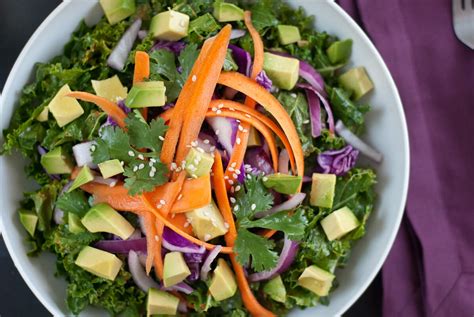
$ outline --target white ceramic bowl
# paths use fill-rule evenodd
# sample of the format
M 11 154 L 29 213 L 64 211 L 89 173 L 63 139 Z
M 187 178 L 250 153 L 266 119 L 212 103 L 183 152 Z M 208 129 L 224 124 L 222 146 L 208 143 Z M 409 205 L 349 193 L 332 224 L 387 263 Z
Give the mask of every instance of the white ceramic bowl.
M 316 15 L 316 28 L 344 38 L 352 38 L 354 42 L 352 60 L 353 65 L 364 65 L 375 84 L 375 90 L 367 99 L 374 108 L 367 117 L 367 133 L 363 138 L 384 154 L 384 162 L 376 167 L 378 174 L 377 192 L 379 196 L 375 210 L 368 223 L 367 235 L 356 244 L 347 267 L 336 272 L 341 285 L 330 296 L 331 302 L 328 307 L 320 306 L 303 311 L 293 311 L 291 316 L 336 316 L 342 314 L 351 306 L 367 287 L 380 269 L 393 243 L 402 216 L 407 194 L 409 167 L 409 150 L 406 124 L 401 102 L 396 87 L 388 70 L 378 52 L 365 34 L 345 12 L 330 0 L 298 0 L 290 2 L 296 6 L 304 6 L 308 14 Z M 26 257 L 26 248 L 23 242 L 25 232 L 20 225 L 16 212 L 23 191 L 33 185 L 26 180 L 22 170 L 22 160 L 16 155 L 0 158 L 0 196 L 2 232 L 8 249 L 13 260 L 20 273 L 33 292 L 49 311 L 56 316 L 64 316 L 69 314 L 65 304 L 65 280 L 54 277 L 55 266 L 53 254 L 44 254 L 37 258 Z M 23 86 L 31 80 L 35 62 L 47 62 L 54 56 L 61 53 L 63 46 L 83 18 L 95 21 L 102 11 L 95 0 L 70 0 L 59 5 L 42 24 L 33 35 L 18 58 L 9 76 L 4 89 L 1 108 L 1 129 L 6 128 L 10 119 Z M 97 316 L 98 310 L 88 309 L 83 315 Z

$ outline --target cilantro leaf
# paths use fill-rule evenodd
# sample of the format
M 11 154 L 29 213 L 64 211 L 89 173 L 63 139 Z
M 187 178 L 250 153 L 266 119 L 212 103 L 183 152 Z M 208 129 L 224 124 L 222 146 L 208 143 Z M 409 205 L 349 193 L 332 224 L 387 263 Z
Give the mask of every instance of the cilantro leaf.
M 100 137 L 95 140 L 97 144 L 95 148 L 92 153 L 93 162 L 97 164 L 101 163 L 107 160 L 113 159 L 117 159 L 124 162 L 128 163 L 132 161 L 133 157 L 137 155 L 137 151 L 134 150 L 130 145 L 130 137 L 123 129 L 116 127 L 111 126 L 107 126 L 102 129 Z M 135 154 L 131 157 L 129 154 L 131 150 Z
M 239 221 L 245 218 L 250 218 L 257 213 L 266 211 L 266 210 L 270 209 L 273 204 L 273 197 L 267 188 L 263 184 L 261 176 L 257 176 L 249 174 L 247 174 L 251 177 L 248 176 L 243 185 L 243 189 L 237 192 L 235 196 L 236 202 L 234 206 L 234 213 Z
M 276 252 L 272 251 L 274 244 L 272 240 L 265 239 L 265 238 L 255 234 L 243 228 L 239 228 L 237 238 L 234 246 L 234 250 L 237 254 L 237 260 L 240 264 L 245 265 L 249 263 L 252 257 L 251 264 L 253 269 L 258 272 L 268 270 L 273 268 L 277 265 L 278 256 Z
M 168 50 L 164 49 L 154 50 L 150 55 L 151 62 L 150 66 L 150 70 L 152 74 L 157 74 L 163 76 L 170 81 L 174 81 L 179 73 L 176 70 L 175 58 L 174 53 Z
M 139 194 L 143 192 L 149 192 L 154 190 L 156 186 L 159 186 L 167 182 L 168 178 L 167 177 L 168 168 L 163 163 L 159 162 L 153 163 L 152 161 L 148 162 L 140 160 L 136 160 L 125 168 L 124 174 L 127 178 L 125 180 L 125 186 L 128 190 L 129 194 L 133 196 Z
M 160 139 L 163 139 L 167 128 L 163 119 L 159 118 L 154 120 L 149 124 L 146 122 L 138 111 L 134 111 L 128 115 L 128 116 L 125 120 L 127 126 L 130 139 L 130 144 L 136 148 L 145 148 L 160 153 L 163 141 Z
M 66 192 L 60 195 L 56 203 L 56 207 L 68 213 L 73 213 L 79 216 L 79 217 L 83 217 L 87 212 L 90 208 L 87 198 L 85 194 L 82 190 L 75 190 L 69 193 Z
M 284 211 L 280 212 L 274 214 L 254 221 L 243 220 L 239 223 L 241 228 L 259 228 L 272 229 L 282 231 L 291 237 L 300 237 L 305 234 L 305 229 L 308 223 L 308 222 L 304 214 L 303 210 L 299 209 L 293 215 L 289 216 L 288 211 Z
M 184 80 L 183 82 L 183 86 L 185 81 L 188 78 L 194 64 L 198 57 L 199 53 L 199 51 L 196 44 L 189 44 L 183 49 L 178 58 L 179 64 L 181 66 L 182 70 L 180 74 L 181 80 L 185 79 Z

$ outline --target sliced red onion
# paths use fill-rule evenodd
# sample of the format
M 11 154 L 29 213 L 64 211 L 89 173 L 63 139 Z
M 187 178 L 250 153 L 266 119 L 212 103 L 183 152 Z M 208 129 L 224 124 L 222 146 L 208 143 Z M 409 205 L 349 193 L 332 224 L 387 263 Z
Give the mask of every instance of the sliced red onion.
M 312 137 L 316 138 L 317 137 L 321 135 L 322 125 L 321 120 L 321 116 L 320 101 L 317 96 L 315 92 L 311 89 L 305 89 L 306 97 L 307 97 L 310 115 L 311 123 L 311 129 Z
M 263 172 L 266 174 L 270 174 L 274 173 L 274 172 L 270 158 L 264 150 L 262 146 L 256 146 L 254 147 L 249 147 L 246 152 L 245 157 L 245 162 L 251 166 L 251 167 L 255 168 L 258 173 Z
M 94 247 L 109 252 L 119 254 L 127 254 L 131 251 L 146 253 L 147 249 L 146 238 L 138 238 L 140 239 L 128 240 L 101 240 L 94 244 Z
M 143 267 L 146 267 L 147 255 L 147 254 L 141 252 L 137 252 L 139 259 L 140 262 Z
M 274 206 L 270 209 L 266 211 L 257 213 L 255 214 L 255 218 L 262 218 L 276 213 L 281 211 L 285 211 L 292 210 L 296 208 L 302 203 L 306 196 L 306 194 L 304 193 L 298 193 L 294 195 L 293 195 L 286 201 L 281 204 Z
M 238 66 L 238 71 L 243 74 L 250 77 L 252 61 L 250 53 L 249 53 L 243 49 L 235 45 L 231 44 L 229 44 L 229 48 L 232 52 L 232 56 Z
M 191 294 L 194 290 L 191 286 L 188 285 L 183 282 L 179 283 L 170 287 L 162 287 L 161 289 L 165 291 L 176 291 L 181 292 L 187 295 Z
M 73 153 L 77 166 L 81 167 L 86 165 L 91 168 L 96 169 L 97 165 L 93 163 L 92 155 L 91 153 L 92 149 L 96 146 L 96 142 L 94 141 L 90 141 L 88 142 L 80 143 L 75 145 L 72 147 Z
M 170 251 L 174 251 L 183 253 L 188 254 L 196 253 L 198 254 L 202 254 L 206 252 L 205 246 L 199 246 L 193 243 L 179 235 L 169 228 L 165 227 L 163 232 L 162 239 L 162 245 Z
M 136 229 L 132 234 L 127 240 L 133 240 L 140 239 L 142 238 L 141 231 L 140 229 Z
M 149 276 L 146 273 L 144 267 L 140 261 L 139 256 L 134 250 L 130 250 L 128 254 L 128 264 L 129 268 L 132 278 L 135 283 L 142 291 L 147 292 L 151 288 L 160 289 L 160 285 Z
M 223 246 L 217 245 L 214 249 L 210 251 L 208 255 L 201 268 L 200 277 L 202 281 L 203 281 L 207 280 L 208 274 L 209 273 L 211 269 L 211 265 L 215 259 L 219 254 Z
M 277 263 L 276 267 L 271 270 L 262 272 L 256 273 L 249 275 L 249 281 L 256 282 L 270 279 L 284 272 L 290 267 L 294 260 L 296 256 L 299 246 L 297 242 L 290 240 L 285 236 L 283 248 Z
M 118 183 L 118 179 L 114 178 L 110 178 L 104 179 L 103 177 L 99 176 L 95 176 L 94 178 L 94 182 L 101 184 L 107 185 L 110 187 L 114 187 Z
M 237 39 L 242 37 L 246 35 L 246 31 L 241 29 L 233 29 L 231 32 L 230 38 L 231 40 L 233 39 Z
M 316 94 L 320 101 L 323 105 L 327 114 L 328 118 L 329 131 L 334 134 L 334 118 L 331 107 L 325 96 L 320 92 L 312 86 L 307 84 L 297 84 L 297 87 L 304 89 L 308 92 L 309 91 L 314 92 L 312 93 Z M 318 109 L 314 109 L 311 114 L 312 130 L 312 134 L 313 132 L 313 128 L 313 124 L 316 125 L 318 121 L 317 117 L 318 117 Z M 308 100 L 310 107 L 310 112 L 311 110 L 311 105 L 309 97 L 308 96 Z M 311 103 L 315 104 L 315 100 L 311 99 Z M 320 109 L 319 111 L 319 119 L 320 117 Z M 315 132 L 317 132 L 317 128 L 316 126 L 316 131 L 314 131 Z M 319 120 L 320 123 L 322 121 L 320 120 Z M 321 129 L 319 126 L 319 130 Z
M 47 152 L 47 150 L 43 147 L 39 145 L 37 146 L 37 150 L 40 155 L 41 156 L 45 155 Z
M 289 158 L 289 154 L 287 150 L 286 149 L 282 149 L 279 155 L 279 161 L 278 172 L 284 174 L 289 174 L 289 163 L 290 159 Z
M 147 37 L 148 33 L 148 31 L 146 30 L 140 30 L 138 33 L 138 37 L 141 41 L 142 40 Z
M 335 129 L 338 134 L 345 139 L 347 143 L 348 143 L 358 150 L 363 154 L 374 161 L 380 163 L 383 159 L 383 155 L 379 152 L 360 139 L 360 138 L 347 128 L 343 125 L 342 121 L 338 120 Z
M 128 28 L 112 51 L 107 61 L 107 65 L 116 70 L 121 71 L 124 67 L 128 57 L 132 49 L 134 43 L 136 39 L 142 23 L 142 19 L 136 19 L 132 25 Z
M 238 130 L 238 124 L 235 119 L 228 118 L 224 117 L 212 117 L 206 119 L 209 124 L 212 128 L 217 137 L 218 141 L 227 152 L 229 155 L 232 153 L 235 140 L 236 134 Z
M 53 219 L 56 224 L 61 225 L 59 224 L 64 224 L 64 211 L 61 209 L 55 206 L 53 214 Z M 62 189 L 59 194 L 58 196 L 59 196 L 66 192 L 72 185 L 73 181 L 69 181 Z

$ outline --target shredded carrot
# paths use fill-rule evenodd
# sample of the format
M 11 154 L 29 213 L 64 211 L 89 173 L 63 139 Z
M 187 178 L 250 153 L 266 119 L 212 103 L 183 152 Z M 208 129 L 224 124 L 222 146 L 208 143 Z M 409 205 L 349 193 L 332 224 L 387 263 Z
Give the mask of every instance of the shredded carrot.
M 157 250 L 155 246 L 156 244 L 155 238 L 156 234 L 155 221 L 155 217 L 151 213 L 145 212 L 141 214 L 144 224 L 147 243 L 146 271 L 149 276 L 155 257 Z M 163 271 L 163 267 L 155 267 L 158 273 Z M 156 264 L 160 265 L 160 261 Z
M 75 98 L 83 101 L 90 102 L 95 104 L 111 117 L 121 128 L 125 128 L 125 119 L 127 116 L 123 110 L 116 104 L 106 98 L 100 97 L 90 93 L 78 91 L 76 91 L 68 94 L 67 96 Z
M 133 84 L 144 81 L 145 80 L 149 78 L 150 74 L 150 62 L 149 55 L 145 52 L 141 51 L 137 51 L 135 55 L 135 64 L 133 80 Z M 144 108 L 141 110 L 142 116 L 143 116 L 145 120 L 147 120 L 148 112 L 148 108 Z
M 193 231 L 192 226 L 190 226 L 187 218 L 185 213 L 170 213 L 168 216 L 168 220 L 178 228 L 184 232 L 190 235 L 194 235 Z
M 255 80 L 258 75 L 263 69 L 264 53 L 264 45 L 259 33 L 252 24 L 251 13 L 250 11 L 245 11 L 244 16 L 244 21 L 253 41 L 254 49 L 254 59 L 252 68 L 251 79 Z M 234 146 L 225 175 L 230 178 L 233 172 L 229 168 L 233 162 L 236 169 L 239 169 L 243 162 L 247 147 L 249 134 L 238 130 L 237 137 L 241 140 L 240 144 L 234 144 Z M 255 108 L 256 102 L 251 98 L 247 96 L 245 100 L 245 105 L 250 109 Z M 243 126 L 244 130 L 250 130 L 250 123 L 244 123 Z
M 162 215 L 160 211 L 154 206 L 150 202 L 145 196 L 141 196 L 142 199 L 148 210 L 154 214 L 157 218 L 159 220 L 164 223 L 164 225 L 191 242 L 204 247 L 208 250 L 214 249 L 217 246 L 200 240 L 183 231 L 179 227 L 175 225 Z M 223 247 L 220 252 L 226 254 L 231 254 L 233 251 L 231 247 Z
M 273 165 L 274 170 L 278 170 L 278 155 L 279 155 L 276 143 L 272 133 L 262 122 L 254 118 L 249 118 L 240 112 L 223 109 L 218 113 L 211 110 L 207 112 L 206 117 L 225 117 L 234 118 L 239 120 L 245 123 L 252 124 L 264 137 L 268 143 L 271 154 Z M 248 132 L 249 130 L 243 127 L 241 123 L 243 132 L 240 129 L 239 131 L 248 136 Z M 240 138 L 237 135 L 236 142 L 237 145 L 242 142 Z
M 304 174 L 304 156 L 300 140 L 293 122 L 286 111 L 275 97 L 254 81 L 241 74 L 234 72 L 223 72 L 219 78 L 219 84 L 230 87 L 250 97 L 255 100 L 260 104 L 273 116 L 287 136 L 296 161 L 297 171 L 298 175 L 303 176 Z

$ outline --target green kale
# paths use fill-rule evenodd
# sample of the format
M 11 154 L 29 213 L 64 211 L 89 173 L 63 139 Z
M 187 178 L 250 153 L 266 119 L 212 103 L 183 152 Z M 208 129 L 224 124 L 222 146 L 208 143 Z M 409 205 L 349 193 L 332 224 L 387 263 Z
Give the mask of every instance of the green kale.
M 199 16 L 190 22 L 189 27 L 188 34 L 189 40 L 193 43 L 200 43 L 206 39 L 216 34 L 220 30 L 220 26 L 214 17 L 211 13 L 206 13 L 206 14 Z
M 332 106 L 333 111 L 335 116 L 339 118 L 343 121 L 345 125 L 356 133 L 360 133 L 362 131 L 364 122 L 364 114 L 368 112 L 371 108 L 367 105 L 357 105 L 349 98 L 349 94 L 341 88 L 334 88 L 326 87 L 329 95 L 329 100 Z
M 67 213 L 72 213 L 82 218 L 86 214 L 90 207 L 88 200 L 85 194 L 82 190 L 75 190 L 69 193 L 67 191 L 59 196 L 56 203 L 56 207 L 64 211 L 66 216 Z

